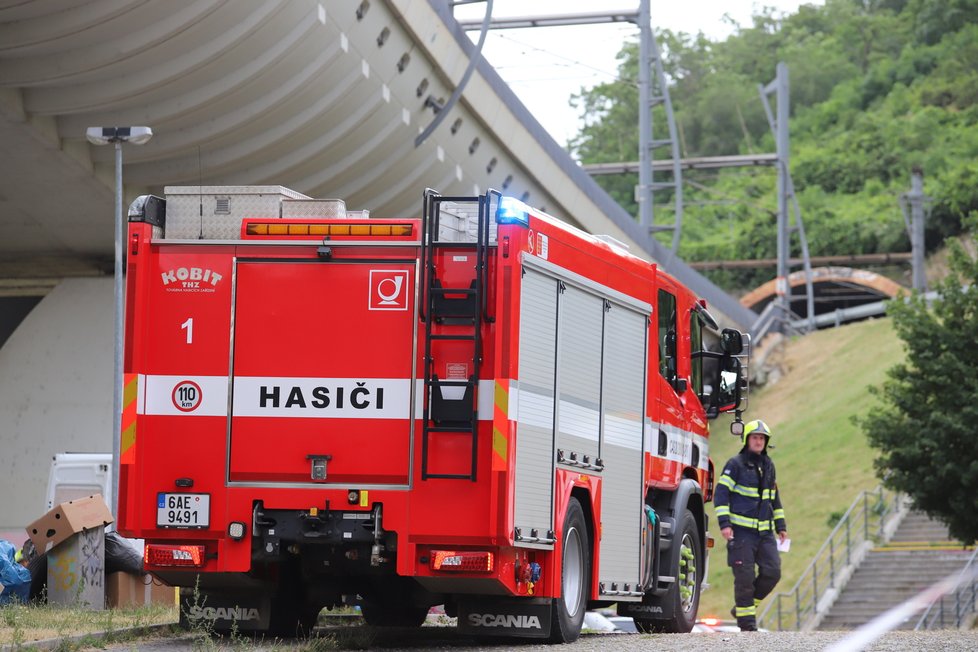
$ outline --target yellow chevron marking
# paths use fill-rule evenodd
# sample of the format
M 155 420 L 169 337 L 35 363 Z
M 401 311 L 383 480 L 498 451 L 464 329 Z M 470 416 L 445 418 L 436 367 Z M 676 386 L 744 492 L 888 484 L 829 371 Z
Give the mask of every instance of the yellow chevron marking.
M 136 437 L 136 423 L 135 421 L 121 433 L 121 441 L 120 445 L 122 453 L 126 451 L 134 445 Z
M 122 404 L 124 408 L 136 399 L 138 387 L 138 377 L 134 376 L 124 387 L 123 392 L 123 400 Z
M 504 414 L 508 415 L 508 404 L 509 394 L 506 388 L 501 383 L 495 382 L 494 399 L 495 406 L 501 410 Z
M 499 430 L 494 428 L 493 431 L 493 450 L 498 456 L 504 460 L 507 460 L 508 440 Z

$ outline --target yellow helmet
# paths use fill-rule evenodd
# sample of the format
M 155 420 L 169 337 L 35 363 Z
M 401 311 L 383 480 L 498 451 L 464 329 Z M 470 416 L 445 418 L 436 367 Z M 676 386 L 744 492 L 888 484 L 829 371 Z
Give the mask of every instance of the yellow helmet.
M 749 422 L 745 425 L 742 437 L 742 444 L 746 446 L 750 434 L 764 434 L 767 438 L 769 440 L 772 434 L 771 430 L 763 420 L 754 420 Z

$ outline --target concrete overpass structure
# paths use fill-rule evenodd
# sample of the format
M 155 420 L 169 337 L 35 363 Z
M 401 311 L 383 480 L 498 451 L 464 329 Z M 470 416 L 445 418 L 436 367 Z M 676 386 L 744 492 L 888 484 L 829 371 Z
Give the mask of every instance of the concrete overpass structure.
M 148 192 L 162 194 L 163 185 L 281 184 L 314 197 L 341 197 L 351 209 L 369 209 L 374 216 L 418 216 L 425 186 L 448 194 L 477 194 L 494 187 L 590 232 L 608 234 L 660 263 L 705 297 L 729 321 L 747 328 L 755 315 L 678 260 L 674 260 L 590 179 L 533 118 L 486 61 L 481 62 L 438 128 L 420 145 L 414 143 L 460 83 L 474 49 L 443 0 L 96 0 L 80 3 L 64 0 L 0 0 L 0 277 L 0 428 L 5 448 L 0 458 L 0 495 L 19 497 L 0 506 L 0 527 L 23 525 L 43 511 L 43 489 L 50 457 L 57 451 L 111 450 L 113 200 L 115 192 L 112 148 L 92 148 L 84 138 L 88 126 L 149 125 L 156 133 L 148 145 L 124 147 L 124 201 Z
M 891 299 L 910 291 L 889 278 L 868 270 L 841 266 L 815 267 L 812 271 L 812 280 L 815 296 L 815 315 L 833 311 Z M 770 280 L 741 297 L 741 304 L 761 313 L 776 296 L 777 285 L 775 280 Z M 787 284 L 791 291 L 792 299 L 791 306 L 793 314 L 805 314 L 804 296 L 805 277 L 803 272 L 792 272 L 787 278 Z

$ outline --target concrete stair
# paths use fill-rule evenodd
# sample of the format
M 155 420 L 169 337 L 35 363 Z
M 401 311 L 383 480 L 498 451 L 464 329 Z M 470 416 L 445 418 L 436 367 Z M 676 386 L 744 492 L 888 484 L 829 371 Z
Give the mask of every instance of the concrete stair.
M 949 538 L 947 527 L 916 510 L 907 514 L 888 544 L 871 550 L 856 570 L 817 628 L 821 630 L 838 630 L 858 627 L 954 572 L 963 568 L 972 554 L 972 550 Z M 915 617 L 902 624 L 902 629 L 912 629 L 916 623 Z

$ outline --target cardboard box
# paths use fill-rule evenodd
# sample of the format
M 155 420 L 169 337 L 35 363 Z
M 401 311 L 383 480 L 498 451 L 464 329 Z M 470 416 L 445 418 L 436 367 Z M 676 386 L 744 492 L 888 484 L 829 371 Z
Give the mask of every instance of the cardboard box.
M 166 585 L 149 573 L 141 576 L 123 572 L 116 572 L 108 575 L 106 581 L 106 605 L 111 608 L 137 606 L 151 604 L 163 604 L 172 605 L 176 604 L 177 589 Z
M 53 508 L 26 528 L 27 533 L 39 553 L 46 552 L 78 532 L 97 527 L 101 528 L 113 522 L 113 518 L 100 493 L 90 496 L 62 503 Z

